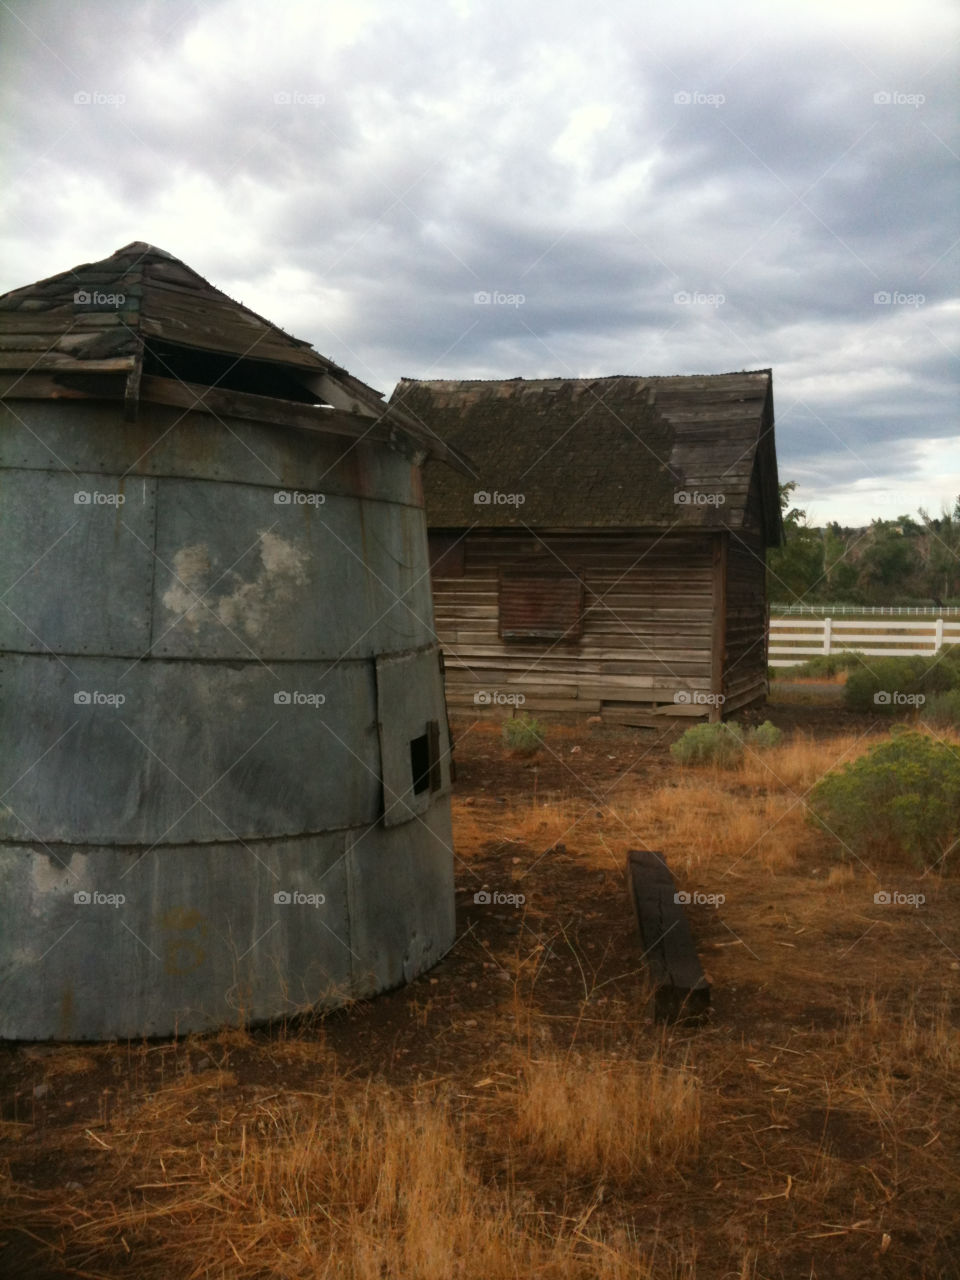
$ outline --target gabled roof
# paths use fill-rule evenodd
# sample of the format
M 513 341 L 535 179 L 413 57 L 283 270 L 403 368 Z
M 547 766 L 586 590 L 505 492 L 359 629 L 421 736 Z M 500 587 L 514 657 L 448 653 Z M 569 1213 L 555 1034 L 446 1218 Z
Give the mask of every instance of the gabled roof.
M 389 409 L 381 394 L 282 329 L 223 293 L 173 255 L 143 242 L 133 242 L 101 261 L 85 264 L 0 296 L 0 398 L 123 398 L 129 418 L 135 417 L 140 400 L 312 429 L 403 439 L 421 453 L 447 457 L 446 451 L 397 409 Z M 371 419 L 383 425 L 374 430 Z
M 768 546 L 782 541 L 775 445 L 771 370 L 712 375 L 483 381 L 425 381 L 403 378 L 390 399 L 472 462 L 473 476 L 429 465 L 424 480 L 428 525 L 437 528 L 533 528 L 758 529 Z M 477 494 L 490 493 L 491 501 L 474 501 Z M 503 498 L 522 494 L 522 504 Z

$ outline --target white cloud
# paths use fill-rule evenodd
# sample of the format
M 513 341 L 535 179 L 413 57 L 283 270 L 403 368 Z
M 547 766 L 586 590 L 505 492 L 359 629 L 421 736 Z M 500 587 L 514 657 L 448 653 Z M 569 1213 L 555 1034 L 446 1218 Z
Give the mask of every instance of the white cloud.
M 938 493 L 957 470 L 931 442 L 956 437 L 955 166 L 948 150 L 955 92 L 948 59 L 959 21 L 947 0 L 923 0 L 918 6 L 815 0 L 778 11 L 776 24 L 748 0 L 641 9 L 617 0 L 589 15 L 570 0 L 492 10 L 465 0 L 424 9 L 387 0 L 284 4 L 269 11 L 249 0 L 63 6 L 46 0 L 15 0 L 1 12 L 6 178 L 0 197 L 1 288 L 12 288 L 144 238 L 175 252 L 217 285 L 388 391 L 399 375 L 670 373 L 774 366 L 782 478 L 800 478 L 806 504 L 872 512 L 864 484 Z M 476 309 L 471 296 L 482 288 L 524 293 L 523 307 Z M 72 96 L 83 87 L 124 95 L 118 106 L 77 106 Z M 924 293 L 923 305 L 874 304 L 875 291 Z M 922 105 L 873 102 L 886 90 L 925 97 Z M 724 301 L 677 304 L 678 291 Z M 724 100 L 675 102 L 681 90 Z

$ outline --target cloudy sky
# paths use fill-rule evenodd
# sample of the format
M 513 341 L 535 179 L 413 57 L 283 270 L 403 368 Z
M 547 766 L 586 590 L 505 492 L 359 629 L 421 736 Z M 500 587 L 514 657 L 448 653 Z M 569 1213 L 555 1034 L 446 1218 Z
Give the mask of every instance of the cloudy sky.
M 857 524 L 924 506 L 935 513 L 960 493 L 958 402 L 958 8 L 948 0 L 799 0 L 795 3 L 570 3 L 566 0 L 199 0 L 0 0 L 0 66 L 3 180 L 0 190 L 0 292 L 104 255 L 135 239 L 168 249 L 216 284 L 388 394 L 399 377 L 523 377 L 713 372 L 773 366 L 781 479 L 794 479 L 814 520 Z

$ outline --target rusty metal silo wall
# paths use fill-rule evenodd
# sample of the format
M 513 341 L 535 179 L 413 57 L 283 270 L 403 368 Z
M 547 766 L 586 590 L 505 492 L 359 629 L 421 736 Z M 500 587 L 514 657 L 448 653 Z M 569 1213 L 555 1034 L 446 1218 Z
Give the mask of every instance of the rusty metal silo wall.
M 145 405 L 132 425 L 109 403 L 21 401 L 0 407 L 0 963 L 0 1038 L 79 1039 L 161 1035 L 273 1018 L 312 1005 L 331 1006 L 402 983 L 435 963 L 454 940 L 447 729 L 432 611 L 418 468 L 389 447 Z

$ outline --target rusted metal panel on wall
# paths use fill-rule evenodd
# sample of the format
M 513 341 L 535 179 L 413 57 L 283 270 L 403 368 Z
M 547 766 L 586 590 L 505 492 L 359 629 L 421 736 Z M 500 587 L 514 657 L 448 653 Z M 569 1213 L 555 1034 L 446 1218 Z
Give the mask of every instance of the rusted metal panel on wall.
M 0 849 L 0 899 L 4 902 L 5 926 L 0 971 L 0 1038 L 90 1040 L 169 1034 L 174 1030 L 205 1030 L 226 1022 L 261 1020 L 316 1004 L 336 1005 L 351 996 L 353 980 L 344 832 L 306 839 L 143 851 L 143 855 L 105 848 L 39 850 L 15 845 Z
M 55 653 L 142 656 L 149 647 L 149 618 L 156 480 L 141 478 L 0 469 L 0 546 L 3 558 L 3 607 L 0 611 L 0 650 Z
M 434 965 L 453 944 L 455 937 L 453 858 L 449 805 L 433 803 L 421 817 L 385 832 L 364 832 L 350 843 L 347 856 L 348 884 L 351 897 L 351 942 L 355 991 L 359 996 L 399 985 Z M 370 883 L 379 886 L 376 896 L 364 890 Z
M 6 791 L 7 811 L 0 810 L 0 832 L 8 838 L 51 842 L 165 844 L 310 833 L 376 821 L 380 801 L 379 764 L 373 663 L 284 664 L 272 670 L 258 663 L 161 662 L 76 658 L 63 662 L 52 656 L 33 655 L 0 659 L 0 736 L 18 747 L 0 757 L 0 792 Z
M 502 639 L 521 639 L 527 637 L 575 642 L 582 633 L 584 588 L 581 580 L 571 574 L 545 572 L 539 567 L 528 572 L 519 570 L 501 573 L 499 588 L 499 628 Z
M 438 796 L 447 794 L 450 787 L 449 745 L 438 650 L 431 650 L 397 657 L 379 657 L 376 665 L 379 732 L 383 782 L 384 824 L 388 827 L 406 823 L 425 813 Z M 431 725 L 437 725 L 438 760 L 429 760 Z M 439 771 L 439 788 L 432 791 L 429 777 L 431 764 Z M 428 752 L 420 767 L 418 750 Z
M 13 405 L 0 403 L 0 467 L 66 471 L 95 471 L 102 474 L 156 476 L 166 475 L 351 495 L 417 506 L 422 501 L 417 480 L 418 469 L 401 453 L 373 443 L 143 403 L 136 422 L 118 425 L 119 407 L 111 402 L 20 400 Z

